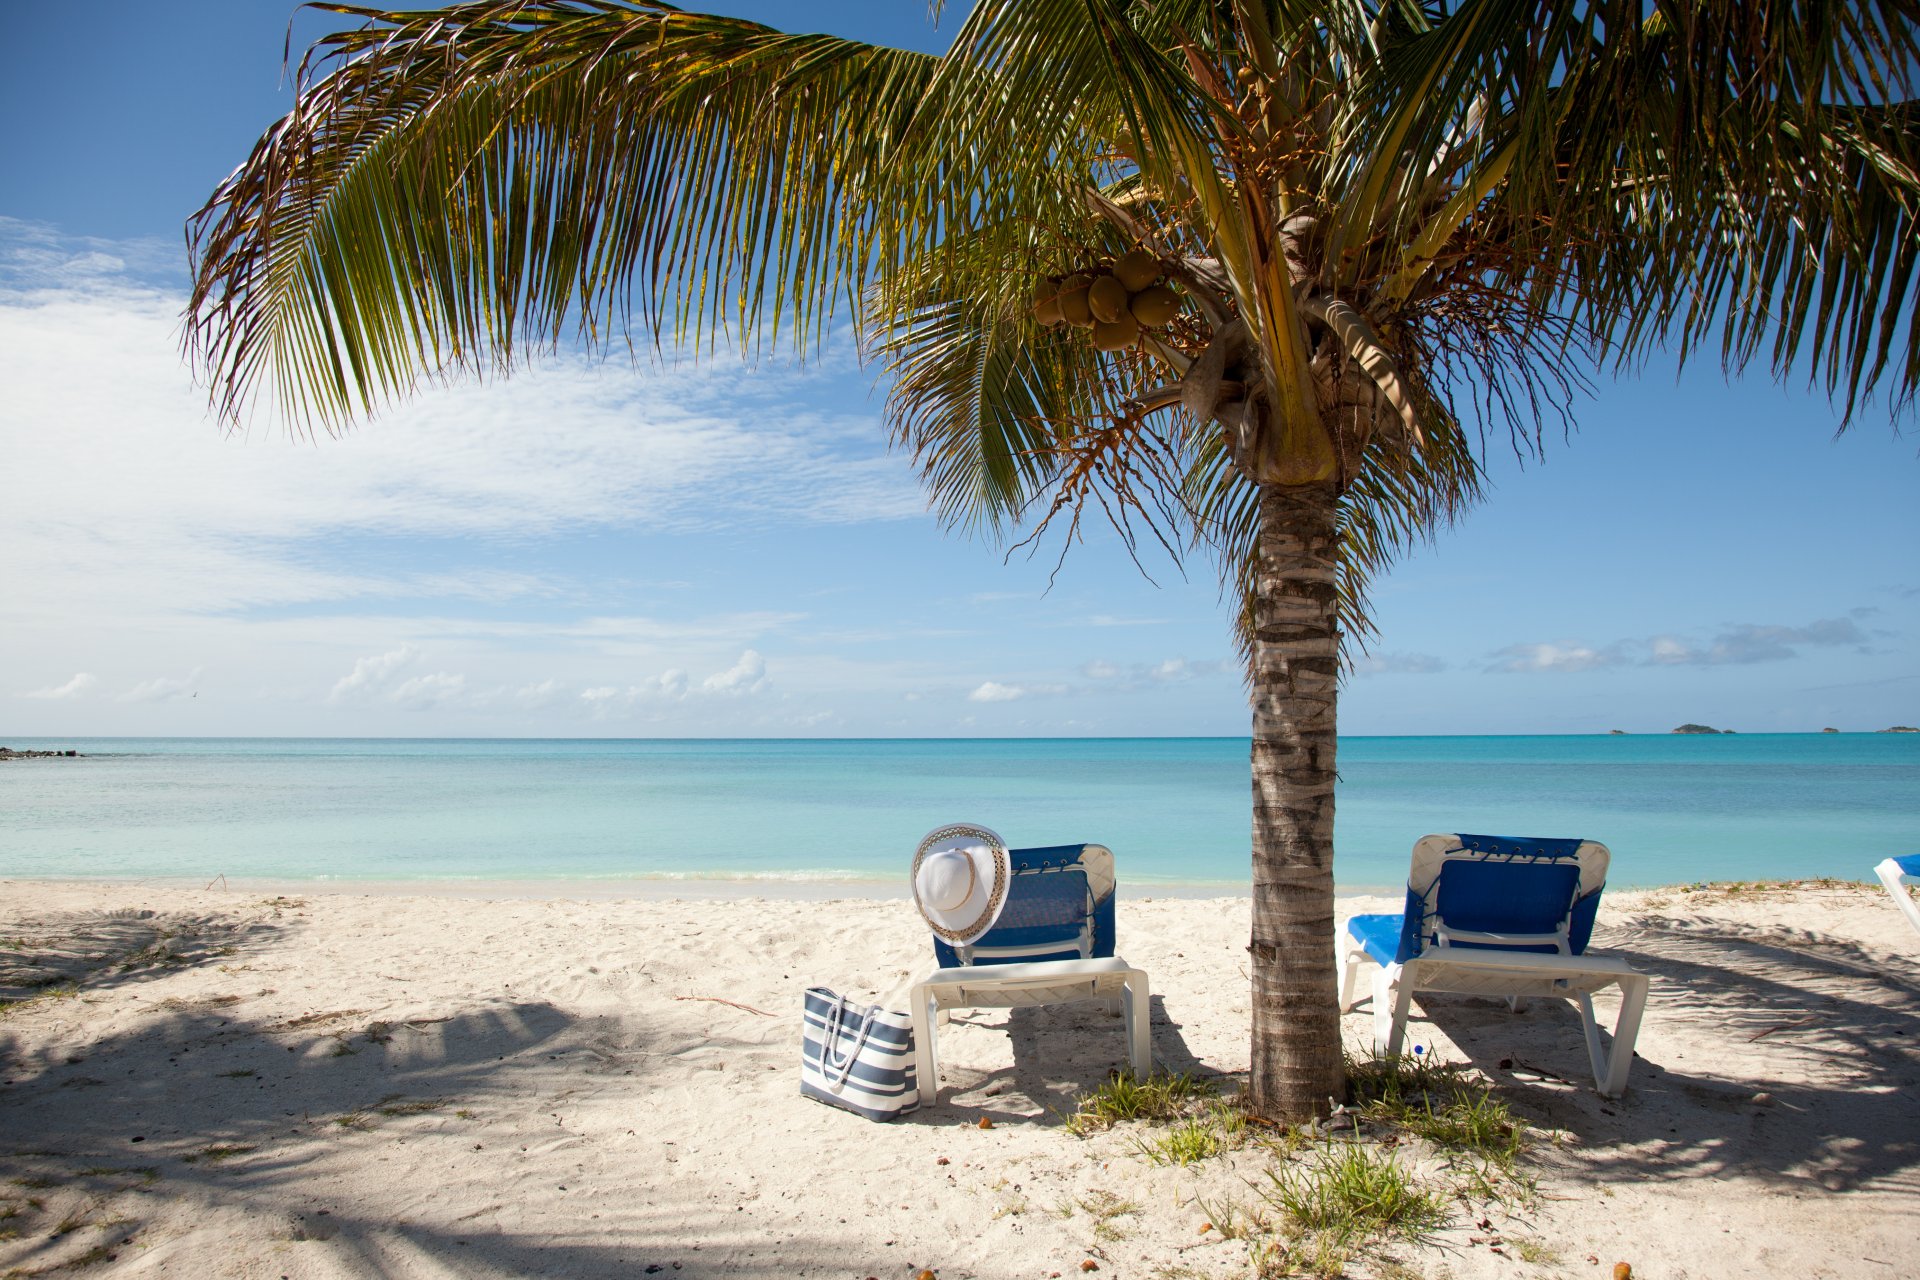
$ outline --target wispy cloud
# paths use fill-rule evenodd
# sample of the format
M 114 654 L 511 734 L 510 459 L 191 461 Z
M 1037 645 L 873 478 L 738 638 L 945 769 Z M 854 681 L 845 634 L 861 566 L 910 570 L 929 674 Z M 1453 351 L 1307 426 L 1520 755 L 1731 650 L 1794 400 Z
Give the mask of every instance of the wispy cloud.
M 132 703 L 161 702 L 196 696 L 198 682 L 204 668 L 196 668 L 184 677 L 156 677 L 140 683 L 119 696 L 119 701 Z
M 1803 649 L 1851 645 L 1864 651 L 1871 639 L 1856 619 L 1870 615 L 1871 610 L 1854 610 L 1850 616 L 1818 620 L 1799 626 L 1772 624 L 1729 624 L 1710 637 L 1696 640 L 1673 634 L 1618 640 L 1598 648 L 1577 642 L 1517 644 L 1490 653 L 1486 670 L 1495 673 L 1572 673 L 1624 666 L 1728 666 L 1783 661 L 1797 657 Z
M 985 681 L 968 694 L 968 701 L 980 703 L 1005 703 L 1032 697 L 1063 695 L 1069 691 L 1067 685 L 1060 683 L 1037 683 L 1011 684 L 992 681 Z
M 1869 637 L 1852 617 L 1819 620 L 1800 627 L 1746 624 L 1732 626 L 1701 646 L 1670 636 L 1655 637 L 1648 661 L 1655 665 L 1735 665 L 1786 660 L 1795 656 L 1801 648 L 1868 644 Z
M 0 451 L 0 537 L 8 548 L 9 586 L 0 621 L 38 612 L 126 619 L 380 598 L 501 600 L 555 591 L 532 575 L 454 569 L 432 574 L 370 572 L 329 550 L 345 536 L 533 540 L 615 529 L 699 532 L 738 527 L 881 522 L 921 516 L 926 508 L 906 459 L 891 455 L 873 418 L 820 412 L 809 372 L 743 366 L 726 358 L 654 369 L 561 358 L 503 381 L 435 389 L 338 439 L 294 440 L 264 421 L 233 437 L 217 429 L 176 350 L 181 295 L 130 279 L 129 257 L 12 223 L 0 225 L 0 260 L 13 287 L 0 287 Z
M 1102 692 L 1145 688 L 1219 675 L 1234 670 L 1234 664 L 1220 659 L 1194 660 L 1176 656 L 1154 663 L 1132 663 L 1124 666 L 1102 659 L 1090 660 L 1080 668 L 1081 674 L 1088 679 L 1102 682 Z
M 1353 663 L 1353 675 L 1359 677 L 1392 674 L 1434 674 L 1448 670 L 1448 664 L 1437 656 L 1418 653 L 1394 653 L 1378 652 L 1363 655 Z
M 707 677 L 701 684 L 706 692 L 737 696 L 758 693 L 768 685 L 765 659 L 756 651 L 748 648 L 731 668 Z
M 1598 649 L 1575 643 L 1534 643 L 1508 646 L 1493 653 L 1487 671 L 1504 673 L 1537 672 L 1570 673 L 1623 664 L 1627 660 L 1616 646 Z
M 70 680 L 61 685 L 27 692 L 20 696 L 36 699 L 59 700 L 80 697 L 99 685 L 99 680 L 89 672 L 76 673 Z

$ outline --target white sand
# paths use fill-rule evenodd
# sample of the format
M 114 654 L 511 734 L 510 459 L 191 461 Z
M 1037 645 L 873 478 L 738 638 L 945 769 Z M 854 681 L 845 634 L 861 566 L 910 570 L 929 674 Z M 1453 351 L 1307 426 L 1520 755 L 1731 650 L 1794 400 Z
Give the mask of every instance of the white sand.
M 967 1014 L 941 1037 L 951 1084 L 941 1106 L 880 1126 L 799 1097 L 798 992 L 812 982 L 895 1002 L 930 950 L 905 902 L 720 899 L 624 902 L 309 894 L 274 902 L 257 893 L 13 882 L 0 886 L 0 982 L 11 997 L 60 974 L 80 977 L 74 994 L 43 996 L 0 1015 L 0 1235 L 0 1271 L 193 1277 L 692 1276 L 1019 1277 L 1077 1276 L 1088 1259 L 1106 1276 L 1245 1275 L 1246 1245 L 1200 1229 L 1210 1206 L 1250 1201 L 1272 1157 L 1253 1146 L 1188 1169 L 1152 1166 L 1136 1152 L 1142 1125 L 1076 1139 L 1058 1118 L 1122 1056 L 1119 1021 L 1088 1007 Z M 1749 900 L 1675 891 L 1612 895 L 1596 944 L 1621 949 L 1656 976 L 1629 1095 L 1610 1103 L 1586 1088 L 1579 1024 L 1565 1005 L 1440 998 L 1416 1009 L 1413 1039 L 1483 1068 L 1533 1132 L 1534 1203 L 1462 1203 L 1432 1243 L 1389 1251 L 1416 1276 L 1607 1276 L 1624 1259 L 1639 1277 L 1920 1277 L 1920 941 L 1877 893 L 1846 889 L 1774 892 Z M 1231 1078 L 1247 1068 L 1246 900 L 1130 900 L 1120 904 L 1121 953 L 1152 973 L 1154 1053 L 1163 1067 Z M 1371 1026 L 1365 1011 L 1346 1022 L 1356 1048 Z

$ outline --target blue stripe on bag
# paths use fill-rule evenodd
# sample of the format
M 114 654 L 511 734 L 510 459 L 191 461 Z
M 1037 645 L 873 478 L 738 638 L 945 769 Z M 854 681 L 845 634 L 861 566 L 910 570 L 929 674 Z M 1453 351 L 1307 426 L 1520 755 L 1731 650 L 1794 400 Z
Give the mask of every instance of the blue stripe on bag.
M 919 1095 L 913 1052 L 910 1020 L 906 1014 L 853 1004 L 827 988 L 808 988 L 803 999 L 802 1094 L 877 1121 L 889 1120 L 919 1107 Z

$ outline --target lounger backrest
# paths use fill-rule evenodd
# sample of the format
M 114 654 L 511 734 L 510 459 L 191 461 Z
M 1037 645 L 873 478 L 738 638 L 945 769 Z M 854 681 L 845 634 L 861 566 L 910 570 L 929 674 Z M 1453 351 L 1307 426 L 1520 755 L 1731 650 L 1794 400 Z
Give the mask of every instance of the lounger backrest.
M 1494 948 L 1582 954 L 1589 942 L 1610 859 L 1607 848 L 1594 841 L 1448 834 L 1423 837 L 1415 846 L 1397 961 L 1405 962 L 1438 945 L 1490 946 Z M 1462 937 L 1458 934 L 1524 936 L 1542 940 L 1504 947 L 1483 937 Z
M 1085 844 L 1009 850 L 1012 872 L 1007 901 L 994 927 L 969 947 L 955 948 L 936 937 L 934 943 L 938 964 L 944 968 L 967 965 L 1113 956 L 1115 945 L 1114 880 L 1112 851 L 1100 845 Z

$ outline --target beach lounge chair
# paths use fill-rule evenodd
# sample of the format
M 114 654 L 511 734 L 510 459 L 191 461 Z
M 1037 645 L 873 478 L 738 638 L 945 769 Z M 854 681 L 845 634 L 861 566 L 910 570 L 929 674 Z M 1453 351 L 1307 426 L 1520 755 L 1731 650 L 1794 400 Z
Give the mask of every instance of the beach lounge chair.
M 918 1074 L 925 1102 L 934 1103 L 939 1092 L 937 1029 L 949 1009 L 1005 1008 L 1088 1000 L 1117 1004 L 1124 1017 L 1129 1065 L 1142 1080 L 1150 1073 L 1149 1022 L 1150 997 L 1148 975 L 1115 955 L 1115 880 L 1112 851 L 1096 843 L 1004 850 L 1004 898 L 996 914 L 982 918 L 970 907 L 960 912 L 982 928 L 942 928 L 942 915 L 923 900 L 919 903 L 933 928 L 937 968 L 913 985 L 910 996 Z
M 1889 857 L 1876 866 L 1876 874 L 1896 904 L 1916 931 L 1920 933 L 1920 906 L 1906 890 L 1903 878 L 1920 879 L 1920 855 L 1900 857 Z
M 1586 953 L 1610 858 L 1607 848 L 1593 841 L 1436 834 L 1415 843 L 1403 914 L 1356 916 L 1348 922 L 1341 1009 L 1351 1011 L 1358 971 L 1368 963 L 1377 966 L 1373 984 L 1376 1052 L 1399 1055 L 1414 992 L 1443 992 L 1505 996 L 1516 1009 L 1524 998 L 1538 996 L 1571 1000 L 1580 1012 L 1596 1086 L 1603 1096 L 1616 1096 L 1625 1090 L 1649 979 L 1619 958 Z M 1622 991 L 1610 1054 L 1603 1049 L 1591 999 L 1593 992 L 1616 984 Z

